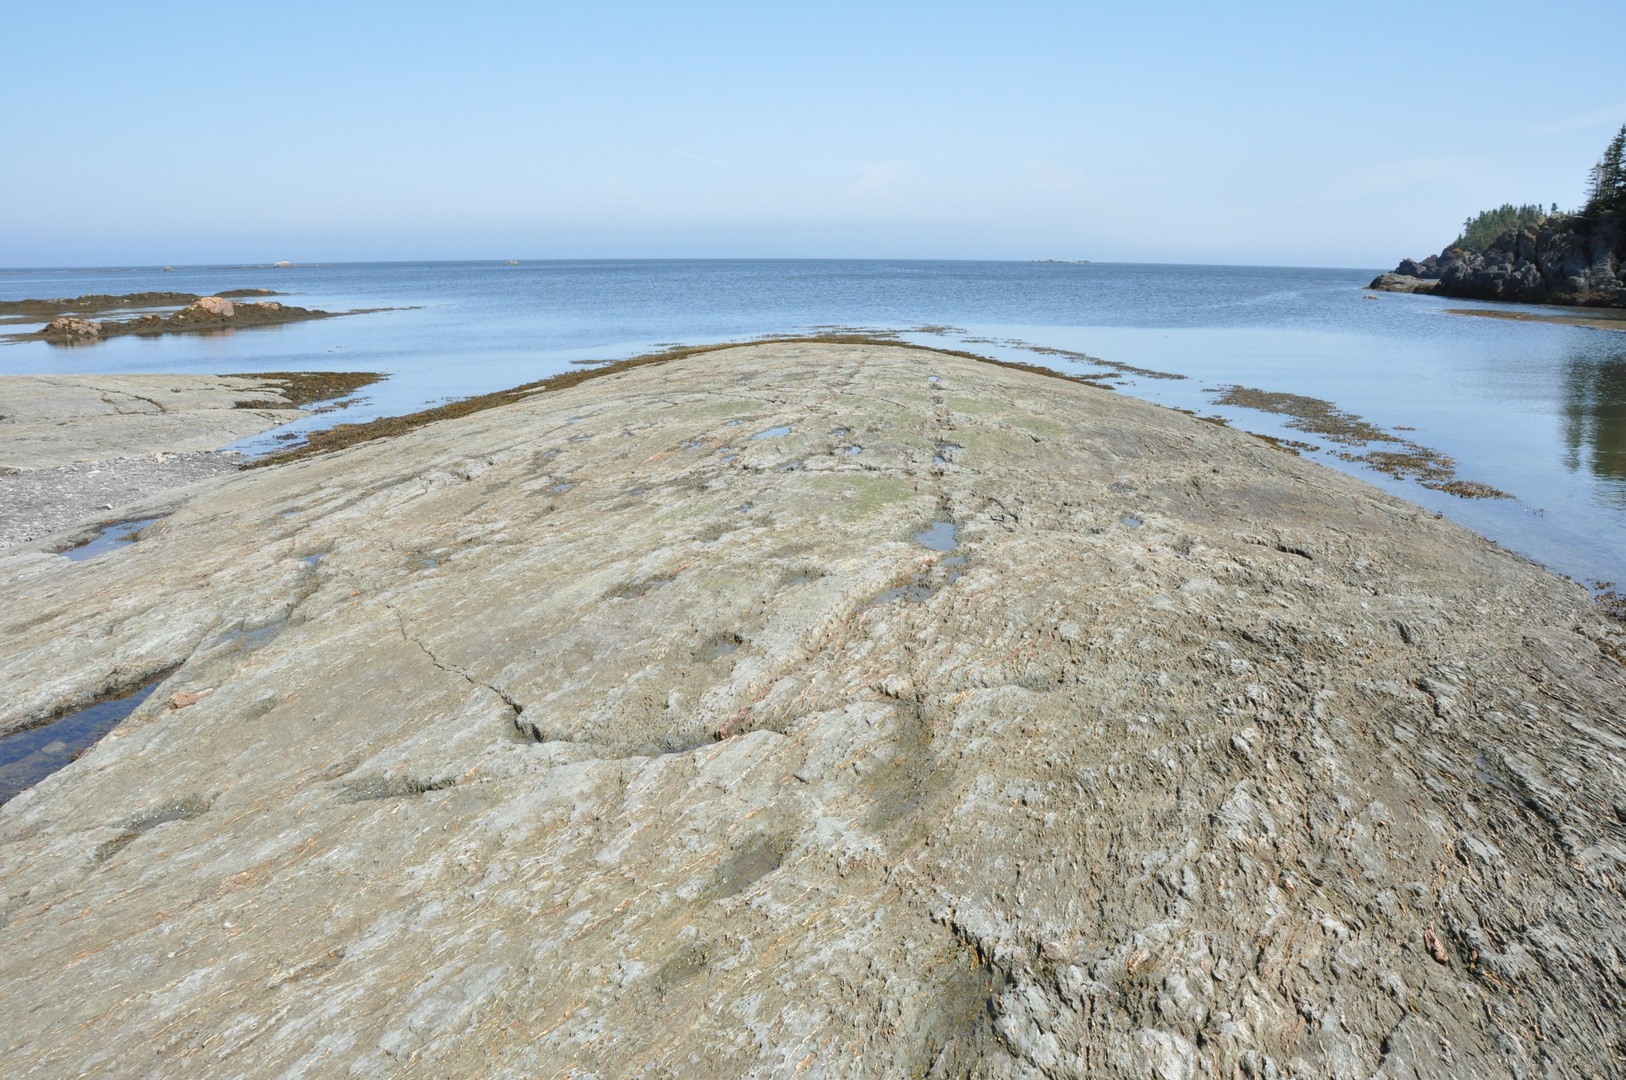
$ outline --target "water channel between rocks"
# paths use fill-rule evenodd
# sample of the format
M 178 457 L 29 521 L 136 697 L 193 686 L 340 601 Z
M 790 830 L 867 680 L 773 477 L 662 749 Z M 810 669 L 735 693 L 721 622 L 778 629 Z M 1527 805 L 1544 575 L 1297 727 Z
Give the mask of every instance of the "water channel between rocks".
M 0 805 L 68 764 L 106 735 L 143 703 L 162 679 L 157 679 L 123 697 L 98 703 L 61 717 L 40 727 L 0 737 Z

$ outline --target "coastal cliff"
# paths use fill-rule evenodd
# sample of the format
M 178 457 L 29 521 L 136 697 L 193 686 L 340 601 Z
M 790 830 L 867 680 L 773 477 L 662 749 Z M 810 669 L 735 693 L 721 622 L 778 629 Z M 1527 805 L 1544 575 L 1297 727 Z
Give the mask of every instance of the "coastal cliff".
M 1549 212 L 1539 205 L 1503 205 L 1466 220 L 1462 234 L 1439 255 L 1416 261 L 1406 258 L 1393 272 L 1379 275 L 1368 288 L 1473 299 L 1626 308 L 1626 222 L 1626 128 L 1624 124 L 1589 173 L 1587 202 L 1581 211 L 1562 215 L 1554 202 Z
M 42 549 L 0 558 L 0 732 L 27 730 L 96 701 L 157 684 L 111 735 L 0 809 L 0 1075 L 111 1077 L 1413 1077 L 1621 1076 L 1625 952 L 1626 640 L 1579 587 L 1426 510 L 1242 433 L 1087 385 L 915 347 L 779 343 L 615 368 L 505 405 L 210 482 L 121 549 L 76 564 Z
M 1626 307 L 1626 231 L 1618 214 L 1589 217 L 1572 215 L 1552 218 L 1540 224 L 1507 229 L 1481 251 L 1471 252 L 1455 245 L 1423 260 L 1404 259 L 1393 272 L 1378 276 L 1368 287 L 1376 290 L 1417 293 L 1471 299 L 1591 306 Z

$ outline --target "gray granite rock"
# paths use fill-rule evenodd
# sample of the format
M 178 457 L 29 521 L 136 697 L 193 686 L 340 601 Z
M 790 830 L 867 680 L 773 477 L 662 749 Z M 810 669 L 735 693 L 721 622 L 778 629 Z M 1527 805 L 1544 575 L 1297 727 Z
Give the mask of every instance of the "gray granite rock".
M 93 750 L 0 808 L 0 1074 L 21 1076 L 1290 1077 L 1619 1075 L 1626 753 L 1621 637 L 1577 587 L 1424 510 L 1242 434 L 1101 390 L 917 349 L 775 344 L 643 367 L 338 453 L 215 481 L 129 547 L 78 564 L 40 553 L 0 558 L 0 724 L 9 730 L 170 672 L 144 704 Z

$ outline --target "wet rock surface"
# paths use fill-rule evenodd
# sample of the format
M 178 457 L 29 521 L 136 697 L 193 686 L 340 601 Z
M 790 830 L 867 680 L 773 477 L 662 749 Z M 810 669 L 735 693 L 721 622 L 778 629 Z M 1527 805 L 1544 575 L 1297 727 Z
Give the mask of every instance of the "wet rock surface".
M 18 1075 L 1335 1077 L 1620 1075 L 1626 732 L 1620 637 L 1578 588 L 1425 511 L 1244 435 L 1103 391 L 918 349 L 778 345 L 709 354 L 613 375 L 382 441 L 222 480 L 122 549 L 75 565 L 48 553 L 0 557 L 0 733 L 35 725 L 177 667 L 119 729 L 0 810 L 0 1071 Z

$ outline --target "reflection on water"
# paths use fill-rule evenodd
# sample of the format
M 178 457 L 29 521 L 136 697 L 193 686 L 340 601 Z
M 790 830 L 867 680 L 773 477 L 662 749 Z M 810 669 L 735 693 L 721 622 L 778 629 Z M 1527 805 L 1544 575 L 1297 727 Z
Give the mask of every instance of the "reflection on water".
M 1565 371 L 1563 398 L 1564 438 L 1567 450 L 1566 462 L 1573 471 L 1585 467 L 1603 483 L 1600 496 L 1613 506 L 1626 507 L 1626 353 L 1618 353 L 1612 356 L 1571 359 Z

